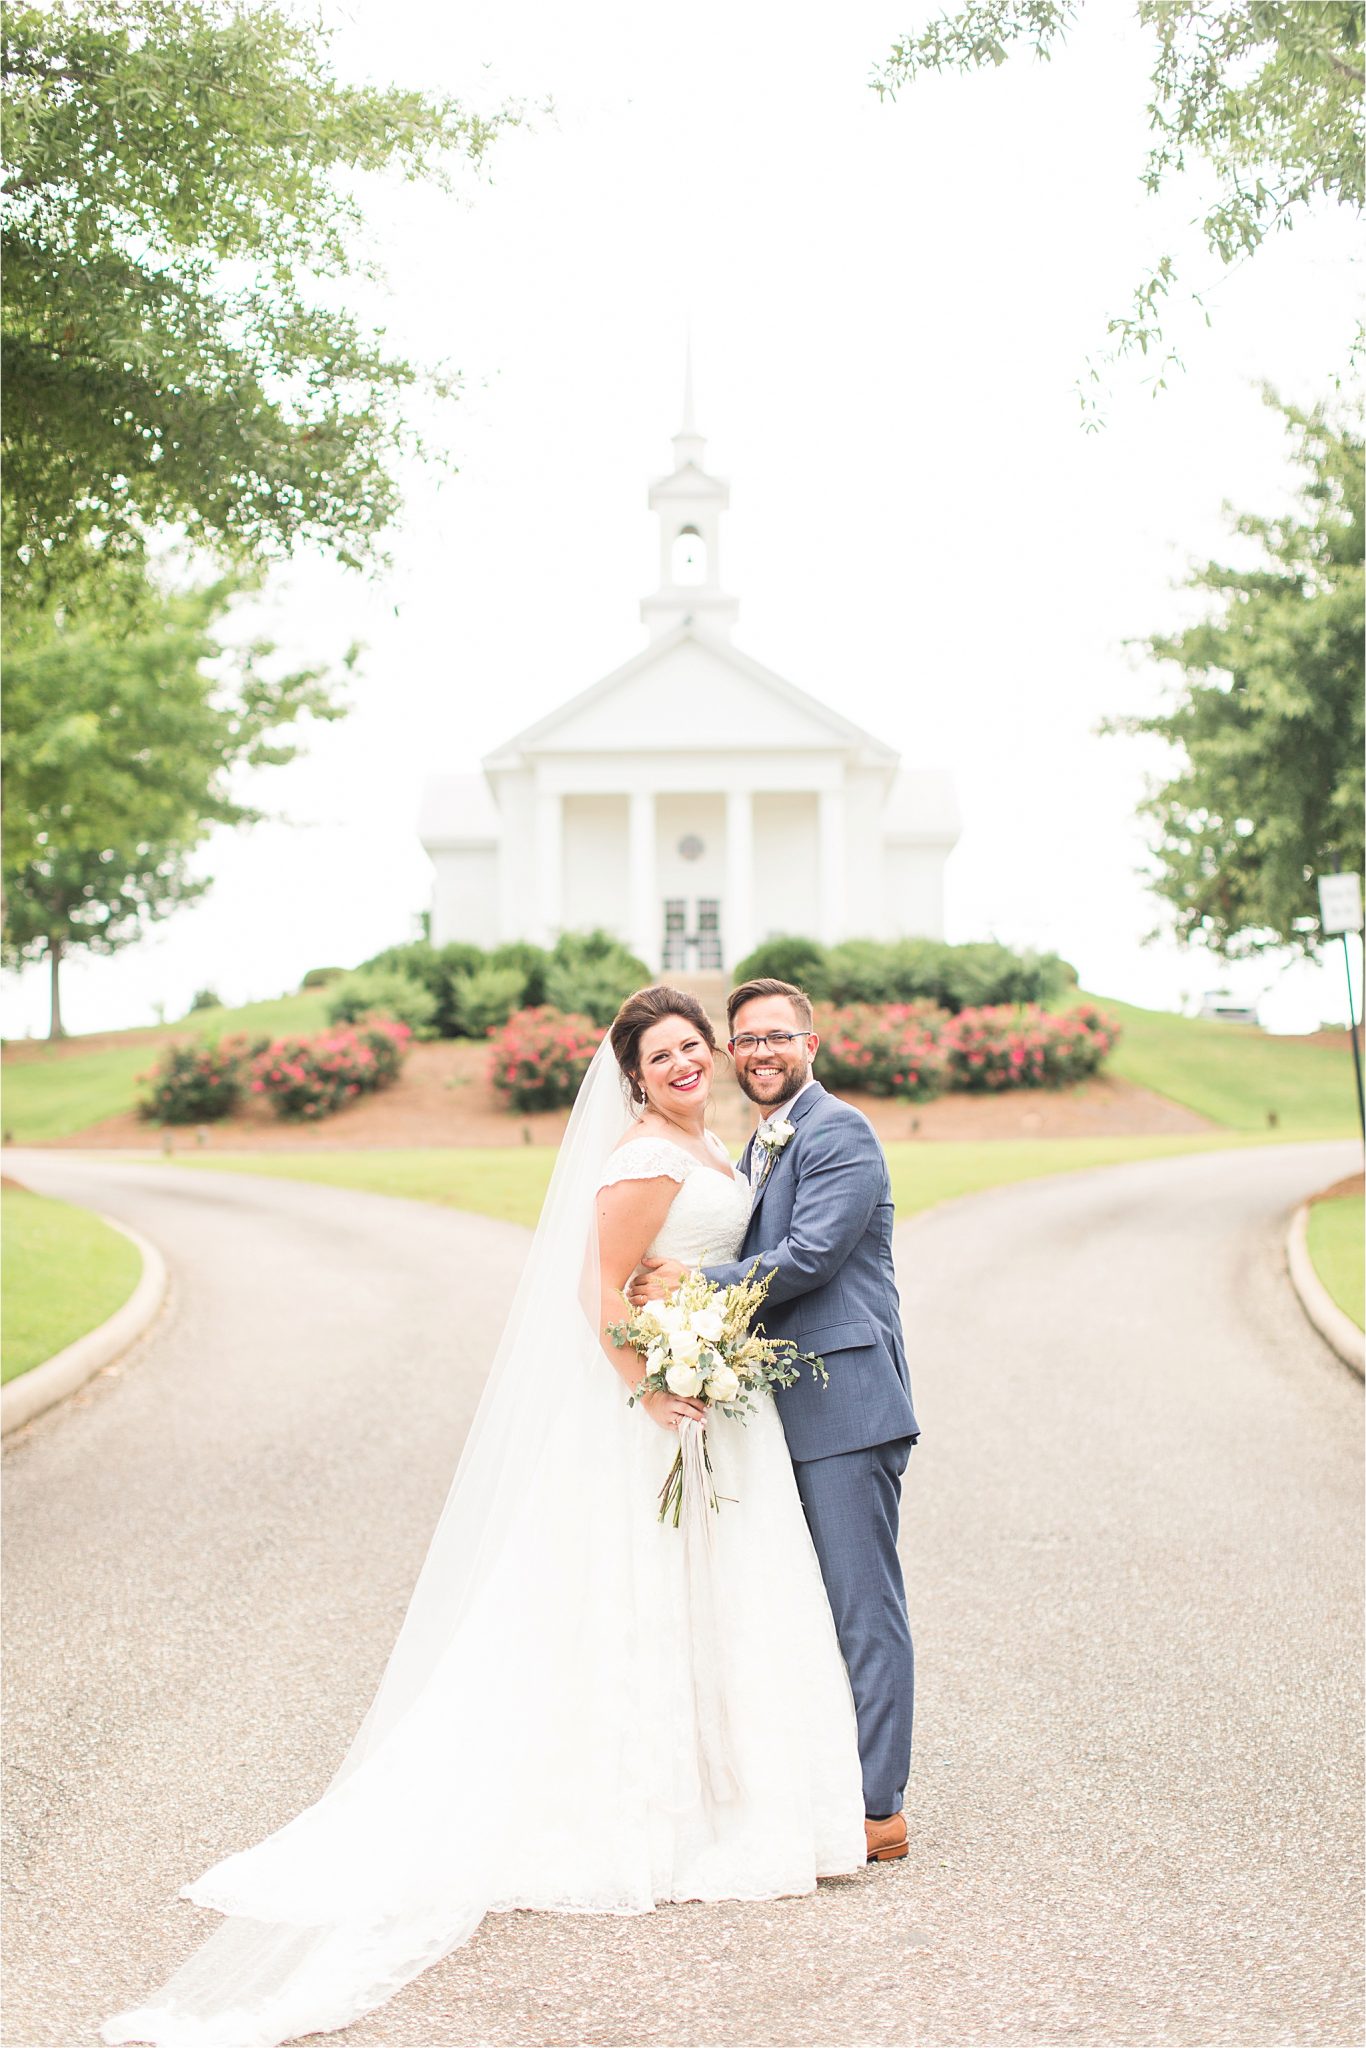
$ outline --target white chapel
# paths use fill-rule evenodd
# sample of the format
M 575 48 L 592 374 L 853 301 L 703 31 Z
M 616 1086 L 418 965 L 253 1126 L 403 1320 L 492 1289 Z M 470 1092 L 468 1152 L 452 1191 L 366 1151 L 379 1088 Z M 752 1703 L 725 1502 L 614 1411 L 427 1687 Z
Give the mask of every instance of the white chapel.
M 460 939 L 487 947 L 518 938 L 549 945 L 559 931 L 604 928 L 625 941 L 653 972 L 726 972 L 766 936 L 788 932 L 832 943 L 846 937 L 943 936 L 943 867 L 961 831 L 952 780 L 943 770 L 903 763 L 898 751 L 741 651 L 730 638 L 738 603 L 722 589 L 718 543 L 728 486 L 703 467 L 704 440 L 694 427 L 690 376 L 672 472 L 652 485 L 647 502 L 659 520 L 660 584 L 640 605 L 648 643 L 627 662 L 485 756 L 479 776 L 435 775 L 424 790 L 418 831 L 435 869 L 431 935 L 437 945 Z M 687 747 L 671 739 L 680 703 L 688 706 Z

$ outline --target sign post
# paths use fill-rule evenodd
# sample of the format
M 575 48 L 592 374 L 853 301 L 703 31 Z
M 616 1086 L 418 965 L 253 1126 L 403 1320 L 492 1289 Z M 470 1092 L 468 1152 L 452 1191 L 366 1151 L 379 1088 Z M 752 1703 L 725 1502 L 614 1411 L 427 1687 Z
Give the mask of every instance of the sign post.
M 1350 1035 L 1360 1122 L 1364 1142 L 1366 1142 L 1366 1096 L 1363 1092 L 1362 1062 L 1352 985 L 1349 933 L 1361 933 L 1363 928 L 1363 911 L 1361 877 L 1353 873 L 1322 875 L 1318 880 L 1321 929 L 1325 937 L 1340 934 L 1344 948 Z

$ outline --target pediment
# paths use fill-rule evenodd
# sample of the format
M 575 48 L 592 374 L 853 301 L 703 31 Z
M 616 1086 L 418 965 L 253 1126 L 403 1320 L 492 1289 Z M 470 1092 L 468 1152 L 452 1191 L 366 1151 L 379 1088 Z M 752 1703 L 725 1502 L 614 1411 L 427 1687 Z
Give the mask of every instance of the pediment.
M 509 766 L 533 756 L 641 751 L 642 746 L 696 751 L 814 750 L 874 756 L 891 763 L 897 758 L 894 750 L 729 644 L 680 627 L 488 756 L 484 766 Z

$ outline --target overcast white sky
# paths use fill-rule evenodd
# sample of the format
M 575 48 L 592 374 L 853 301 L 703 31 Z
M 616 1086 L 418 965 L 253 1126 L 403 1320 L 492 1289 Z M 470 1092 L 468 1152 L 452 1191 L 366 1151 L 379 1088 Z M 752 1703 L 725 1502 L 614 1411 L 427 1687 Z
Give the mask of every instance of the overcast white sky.
M 636 602 L 656 579 L 647 479 L 667 468 L 689 320 L 707 459 L 733 486 L 723 538 L 724 580 L 741 598 L 737 643 L 900 748 L 905 761 L 946 765 L 956 775 L 966 827 L 947 869 L 948 937 L 1058 948 L 1093 990 L 1171 1008 L 1221 985 L 1258 999 L 1273 1029 L 1304 1029 L 1346 1013 L 1341 949 L 1324 969 L 1220 965 L 1140 938 L 1160 913 L 1135 874 L 1144 850 L 1133 806 L 1163 750 L 1092 734 L 1098 718 L 1158 702 L 1165 678 L 1123 643 L 1192 615 L 1196 600 L 1175 587 L 1197 559 L 1237 553 L 1222 506 L 1283 511 L 1293 487 L 1288 441 L 1257 386 L 1312 403 L 1344 360 L 1357 292 L 1346 220 L 1326 213 L 1234 273 L 1217 271 L 1190 230 L 1198 185 L 1153 202 L 1140 191 L 1148 53 L 1125 0 L 1090 0 L 1073 40 L 1050 66 L 1022 54 L 994 74 L 923 80 L 893 105 L 867 88 L 872 63 L 931 8 L 848 0 L 840 10 L 701 0 L 683 8 L 509 0 L 452 7 L 434 0 L 324 0 L 345 73 L 448 87 L 487 108 L 512 95 L 555 108 L 497 143 L 490 176 L 452 199 L 407 186 L 376 192 L 372 216 L 392 287 L 380 310 L 396 346 L 461 367 L 466 393 L 445 419 L 459 474 L 414 473 L 392 573 L 367 581 L 315 559 L 282 569 L 242 630 L 269 630 L 291 661 L 336 657 L 354 635 L 367 643 L 346 721 L 311 733 L 305 759 L 242 785 L 281 821 L 212 838 L 198 867 L 216 878 L 210 897 L 111 960 L 72 961 L 63 972 L 67 1027 L 80 1032 L 178 1016 L 205 983 L 231 1002 L 282 992 L 314 964 L 348 964 L 413 931 L 432 872 L 414 832 L 424 774 L 476 769 L 481 755 L 643 645 Z M 1082 433 L 1074 381 L 1142 268 L 1168 249 L 1182 255 L 1214 318 L 1173 315 L 1188 369 L 1154 399 L 1135 370 L 1119 371 L 1103 434 Z M 6 1032 L 46 1031 L 45 970 L 6 979 Z

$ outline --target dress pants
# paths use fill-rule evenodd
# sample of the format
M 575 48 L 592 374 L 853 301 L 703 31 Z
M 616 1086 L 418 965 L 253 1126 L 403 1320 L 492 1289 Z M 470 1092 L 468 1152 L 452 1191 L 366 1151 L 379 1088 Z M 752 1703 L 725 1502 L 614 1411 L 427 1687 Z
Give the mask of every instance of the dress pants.
M 909 1437 L 846 1453 L 793 1464 L 798 1490 L 826 1585 L 840 1646 L 848 1669 L 856 1711 L 866 1814 L 881 1818 L 901 1810 L 911 1755 L 914 1694 L 914 1656 L 897 1545 L 901 1480 L 913 1445 Z

